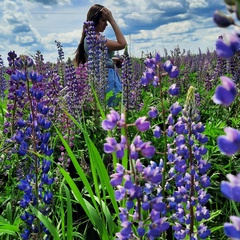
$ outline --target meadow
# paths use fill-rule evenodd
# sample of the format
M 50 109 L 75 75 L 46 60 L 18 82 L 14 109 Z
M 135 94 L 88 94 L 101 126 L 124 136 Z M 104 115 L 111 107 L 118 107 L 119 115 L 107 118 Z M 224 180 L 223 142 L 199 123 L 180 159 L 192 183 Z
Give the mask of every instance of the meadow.
M 123 61 L 121 67 L 116 69 L 122 80 L 123 90 L 117 97 L 114 106 L 108 106 L 108 99 L 114 96 L 112 92 L 106 93 L 106 81 L 105 52 L 94 48 L 89 58 L 89 62 L 76 68 L 71 59 L 65 60 L 64 50 L 60 42 L 56 41 L 57 63 L 45 62 L 44 57 L 40 51 L 30 57 L 13 51 L 9 52 L 7 60 L 0 59 L 0 234 L 0 240 L 23 239 L 49 239 L 60 240 L 83 239 L 87 240 L 94 239 L 108 240 L 113 239 L 190 239 L 240 239 L 239 221 L 239 178 L 240 166 L 238 160 L 239 155 L 240 129 L 239 109 L 240 51 L 236 50 L 231 57 L 223 58 L 214 51 L 202 52 L 200 45 L 198 55 L 177 47 L 171 51 L 149 53 L 146 57 L 140 59 L 129 56 L 127 49 L 121 57 Z

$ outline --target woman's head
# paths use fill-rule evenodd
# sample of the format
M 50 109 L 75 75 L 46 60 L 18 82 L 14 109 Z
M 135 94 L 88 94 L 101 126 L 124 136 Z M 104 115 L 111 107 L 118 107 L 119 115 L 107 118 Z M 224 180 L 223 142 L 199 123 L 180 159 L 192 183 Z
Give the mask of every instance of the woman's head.
M 101 10 L 103 7 L 102 5 L 96 4 L 89 9 L 89 10 L 87 14 L 87 18 L 86 21 L 90 21 L 94 22 L 94 27 L 95 27 L 97 32 L 103 32 L 107 24 L 105 20 L 103 19 Z M 80 42 L 76 51 L 75 60 L 77 67 L 80 63 L 84 64 L 85 63 L 87 59 L 86 54 L 84 50 L 84 39 L 86 35 L 85 32 L 85 24 L 83 27 L 82 36 Z
M 92 6 L 89 10 L 87 14 L 87 18 L 86 21 L 90 21 L 94 22 L 94 26 L 96 27 L 97 26 L 99 22 L 102 17 L 102 13 L 101 10 L 103 7 L 103 6 L 99 4 L 96 4 Z

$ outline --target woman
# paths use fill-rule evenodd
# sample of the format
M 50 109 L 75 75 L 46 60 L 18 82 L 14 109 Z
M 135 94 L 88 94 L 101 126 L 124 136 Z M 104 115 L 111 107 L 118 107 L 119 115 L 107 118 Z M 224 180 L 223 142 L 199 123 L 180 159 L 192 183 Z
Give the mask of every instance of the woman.
M 120 50 L 124 49 L 127 44 L 126 40 L 112 15 L 111 11 L 99 4 L 94 4 L 89 10 L 87 16 L 87 21 L 93 21 L 96 33 L 97 34 L 103 32 L 107 26 L 109 22 L 113 29 L 116 37 L 116 41 L 108 39 L 106 41 L 106 45 L 108 49 L 108 57 L 107 61 L 108 73 L 108 81 L 107 92 L 112 90 L 115 96 L 111 99 L 109 99 L 108 105 L 113 105 L 112 102 L 114 100 L 117 93 L 122 91 L 122 87 L 121 82 L 114 68 L 114 63 L 112 59 L 114 55 L 114 51 Z M 88 52 L 88 47 L 86 43 L 85 27 L 84 25 L 81 40 L 76 51 L 75 59 L 76 65 L 83 64 L 87 62 Z

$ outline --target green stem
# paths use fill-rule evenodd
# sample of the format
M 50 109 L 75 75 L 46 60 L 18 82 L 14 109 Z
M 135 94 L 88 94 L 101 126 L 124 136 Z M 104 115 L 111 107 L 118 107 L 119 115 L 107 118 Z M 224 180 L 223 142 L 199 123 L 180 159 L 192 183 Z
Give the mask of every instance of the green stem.
M 36 143 L 37 139 L 36 134 L 34 127 L 35 117 L 34 107 L 33 107 L 31 95 L 30 90 L 30 86 L 29 79 L 27 79 L 27 92 L 30 105 L 30 111 L 32 115 L 32 136 L 33 152 L 36 153 L 37 153 L 37 148 Z M 38 158 L 36 154 L 33 154 L 34 164 L 35 174 L 36 178 L 35 187 L 36 205 L 36 209 L 39 210 L 38 201 Z M 39 230 L 40 228 L 40 221 L 37 217 L 37 224 Z

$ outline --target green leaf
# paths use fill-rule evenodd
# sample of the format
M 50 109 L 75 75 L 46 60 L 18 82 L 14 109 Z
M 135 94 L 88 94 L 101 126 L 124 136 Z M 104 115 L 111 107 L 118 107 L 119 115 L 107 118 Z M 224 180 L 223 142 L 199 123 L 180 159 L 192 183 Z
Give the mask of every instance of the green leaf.
M 73 229 L 72 225 L 73 227 L 72 211 L 72 206 L 71 201 L 70 194 L 69 190 L 65 184 L 63 185 L 65 190 L 67 201 L 67 239 L 73 239 Z
M 73 192 L 75 197 L 80 204 L 87 215 L 89 219 L 95 228 L 95 230 L 96 228 L 100 237 L 101 235 L 101 239 L 106 240 L 104 239 L 108 240 L 109 239 L 108 234 L 99 213 L 96 210 L 87 200 L 83 198 L 78 188 L 71 177 L 70 177 L 68 172 L 67 172 L 62 168 L 60 168 L 60 170 L 70 187 Z M 96 202 L 94 199 L 91 199 L 95 201 L 92 202 Z
M 47 217 L 42 214 L 39 210 L 32 206 L 30 206 L 30 207 L 32 211 L 35 215 L 44 225 L 49 231 L 54 238 L 54 240 L 60 240 L 58 231 L 57 230 L 55 227 Z

